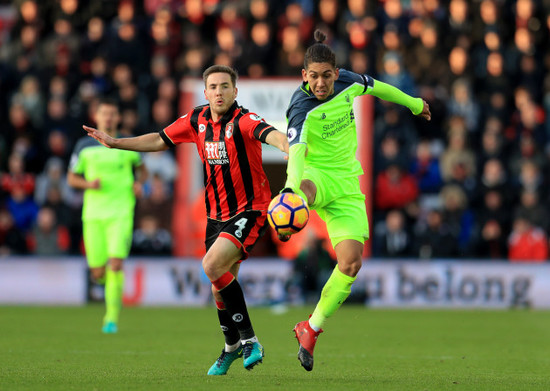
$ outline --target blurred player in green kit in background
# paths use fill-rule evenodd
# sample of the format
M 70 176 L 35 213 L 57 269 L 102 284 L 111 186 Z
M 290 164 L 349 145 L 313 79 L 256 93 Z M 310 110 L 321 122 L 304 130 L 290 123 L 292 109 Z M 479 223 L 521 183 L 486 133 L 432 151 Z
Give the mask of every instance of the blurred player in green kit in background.
M 82 218 L 83 224 L 83 234 L 87 260 L 93 280 L 105 285 L 105 301 L 106 311 L 103 321 L 103 332 L 108 334 L 117 333 L 119 316 L 121 308 L 124 282 L 123 263 L 130 250 L 133 231 L 134 211 L 137 195 L 141 194 L 142 184 L 147 180 L 147 171 L 142 161 L 141 154 L 137 152 L 109 149 L 90 137 L 85 136 L 77 142 L 71 158 L 68 176 L 68 182 L 70 186 L 84 191 Z M 95 115 L 97 129 L 112 136 L 116 136 L 120 115 L 117 102 L 105 99 L 99 102 Z

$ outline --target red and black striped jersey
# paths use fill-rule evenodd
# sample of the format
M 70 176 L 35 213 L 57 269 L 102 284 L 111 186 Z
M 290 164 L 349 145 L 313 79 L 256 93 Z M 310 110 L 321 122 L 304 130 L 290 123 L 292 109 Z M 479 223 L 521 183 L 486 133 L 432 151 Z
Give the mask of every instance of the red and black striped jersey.
M 262 166 L 262 151 L 261 142 L 265 142 L 267 134 L 275 129 L 260 117 L 239 106 L 236 101 L 217 123 L 212 120 L 209 105 L 198 106 L 162 130 L 160 134 L 167 145 L 172 146 L 187 142 L 195 142 L 203 164 L 206 208 L 208 218 L 225 221 L 246 210 L 266 210 L 271 198 L 270 186 Z

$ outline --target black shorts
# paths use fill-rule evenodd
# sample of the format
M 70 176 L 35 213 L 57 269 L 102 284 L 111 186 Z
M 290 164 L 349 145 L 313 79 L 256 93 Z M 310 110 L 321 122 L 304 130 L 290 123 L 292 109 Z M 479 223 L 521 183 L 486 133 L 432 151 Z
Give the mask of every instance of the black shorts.
M 264 211 L 249 210 L 240 213 L 229 220 L 223 221 L 219 221 L 207 218 L 207 222 L 205 243 L 207 252 L 219 236 L 228 239 L 234 243 L 237 247 L 242 249 L 243 255 L 241 260 L 246 259 L 250 250 L 251 250 L 257 241 L 265 232 L 268 226 L 266 218 L 268 214 Z

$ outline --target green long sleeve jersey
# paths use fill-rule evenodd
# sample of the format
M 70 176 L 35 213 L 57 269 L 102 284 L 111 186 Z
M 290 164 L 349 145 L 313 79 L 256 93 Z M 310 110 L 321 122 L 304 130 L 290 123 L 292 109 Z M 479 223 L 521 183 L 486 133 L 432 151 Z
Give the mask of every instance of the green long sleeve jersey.
M 300 193 L 299 186 L 306 166 L 322 169 L 342 177 L 358 176 L 363 173 L 360 163 L 356 158 L 357 142 L 357 133 L 353 107 L 354 97 L 369 94 L 385 100 L 403 105 L 409 108 L 413 114 L 418 115 L 423 111 L 423 99 L 409 96 L 391 85 L 378 81 L 367 75 L 362 75 L 340 68 L 339 76 L 334 85 L 334 93 L 325 100 L 318 100 L 310 90 L 308 83 L 304 82 L 293 94 L 286 115 L 288 124 L 287 135 L 290 146 L 285 188 L 290 188 L 294 191 Z

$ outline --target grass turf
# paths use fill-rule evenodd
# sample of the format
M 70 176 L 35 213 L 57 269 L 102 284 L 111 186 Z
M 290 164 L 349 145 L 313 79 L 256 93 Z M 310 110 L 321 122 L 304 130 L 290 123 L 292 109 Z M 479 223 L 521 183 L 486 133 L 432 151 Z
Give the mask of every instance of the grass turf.
M 254 308 L 250 310 L 255 329 L 266 351 L 264 362 L 249 372 L 242 367 L 242 360 L 235 361 L 227 376 L 216 377 L 206 376 L 206 372 L 221 351 L 223 341 L 214 308 L 125 308 L 122 314 L 119 334 L 103 335 L 100 331 L 103 309 L 99 304 L 85 307 L 0 307 L 0 390 L 282 390 L 347 390 L 499 390 L 550 390 L 550 312 L 522 310 L 498 311 L 430 310 L 374 310 L 359 306 L 345 305 L 328 322 L 316 348 L 313 372 L 303 370 L 296 358 L 297 345 L 291 330 L 295 323 L 306 318 L 312 308 L 292 308 L 281 314 L 276 314 L 268 308 Z

